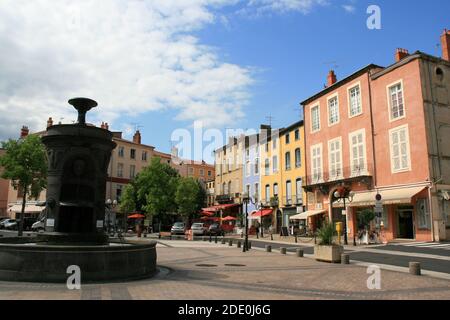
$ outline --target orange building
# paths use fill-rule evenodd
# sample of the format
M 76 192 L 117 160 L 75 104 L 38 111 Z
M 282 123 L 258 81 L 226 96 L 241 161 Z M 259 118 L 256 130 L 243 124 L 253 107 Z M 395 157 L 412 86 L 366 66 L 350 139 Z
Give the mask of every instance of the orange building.
M 404 49 L 398 49 L 395 55 L 395 63 L 386 68 L 370 64 L 338 82 L 333 71 L 328 74 L 328 87 L 301 103 L 304 109 L 307 162 L 308 219 L 311 226 L 316 229 L 325 218 L 334 222 L 342 221 L 346 225 L 349 238 L 353 239 L 361 228 L 358 218 L 362 210 L 367 208 L 374 209 L 376 194 L 382 197 L 378 204 L 380 219 L 370 227 L 377 235 L 378 240 L 385 242 L 395 239 L 408 239 L 422 241 L 450 239 L 450 137 L 450 69 L 449 54 L 450 32 L 445 30 L 441 38 L 443 51 L 442 58 L 434 57 L 418 51 L 413 54 Z M 344 194 L 347 198 L 344 212 Z

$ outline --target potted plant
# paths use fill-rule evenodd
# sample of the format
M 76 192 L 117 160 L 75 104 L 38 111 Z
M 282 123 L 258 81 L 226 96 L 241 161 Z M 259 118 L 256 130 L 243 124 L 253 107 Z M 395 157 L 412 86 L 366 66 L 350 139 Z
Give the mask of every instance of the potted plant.
M 341 263 L 341 256 L 344 250 L 343 246 L 337 245 L 335 244 L 334 239 L 335 230 L 332 223 L 325 223 L 322 228 L 318 230 L 317 237 L 319 241 L 315 246 L 314 251 L 314 256 L 316 260 L 321 261 L 335 263 Z

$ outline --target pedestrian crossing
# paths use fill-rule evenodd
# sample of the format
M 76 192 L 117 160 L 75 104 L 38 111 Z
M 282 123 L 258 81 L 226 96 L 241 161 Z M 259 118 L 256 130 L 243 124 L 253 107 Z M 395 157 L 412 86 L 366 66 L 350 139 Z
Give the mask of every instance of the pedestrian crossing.
M 424 248 L 437 249 L 446 250 L 450 250 L 450 242 L 441 243 L 439 242 L 408 242 L 404 243 L 392 243 L 392 245 L 401 246 L 411 247 Z

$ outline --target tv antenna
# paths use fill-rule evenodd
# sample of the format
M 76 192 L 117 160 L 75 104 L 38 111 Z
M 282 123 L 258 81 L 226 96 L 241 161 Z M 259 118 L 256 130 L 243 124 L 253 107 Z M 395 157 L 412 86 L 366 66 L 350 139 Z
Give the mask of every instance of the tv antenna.
M 275 117 L 274 117 L 270 115 L 265 117 L 266 121 L 269 125 L 269 126 L 273 126 L 272 125 L 275 119 Z

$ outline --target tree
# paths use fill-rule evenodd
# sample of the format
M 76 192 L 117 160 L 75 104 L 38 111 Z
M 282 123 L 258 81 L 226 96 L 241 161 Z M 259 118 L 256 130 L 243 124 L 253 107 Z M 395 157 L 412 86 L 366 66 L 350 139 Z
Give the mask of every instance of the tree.
M 149 213 L 154 217 L 157 217 L 160 221 L 165 219 L 169 213 L 175 213 L 177 208 L 175 201 L 175 197 L 179 176 L 178 172 L 169 165 L 165 163 L 161 163 L 161 159 L 158 157 L 153 157 L 151 161 L 150 165 L 141 172 L 136 178 L 137 199 L 143 203 L 142 209 Z
M 370 224 L 375 218 L 376 216 L 373 210 L 369 209 L 365 209 L 358 213 L 358 224 L 360 229 L 364 229 L 365 230 L 369 228 Z
M 47 157 L 45 148 L 41 141 L 40 137 L 36 135 L 28 135 L 25 139 L 11 140 L 2 143 L 2 147 L 6 150 L 5 156 L 0 157 L 0 166 L 4 167 L 1 177 L 12 181 L 13 187 L 21 192 L 23 198 L 21 211 L 19 215 L 18 234 L 19 237 L 23 235 L 23 222 L 24 214 L 27 198 L 38 198 L 42 190 L 46 188 L 47 182 Z
M 205 202 L 206 196 L 205 191 L 201 185 L 198 181 L 192 178 L 180 178 L 176 192 L 175 201 L 178 207 L 178 213 L 182 215 L 188 221 L 193 218 L 196 213 L 202 208 Z

